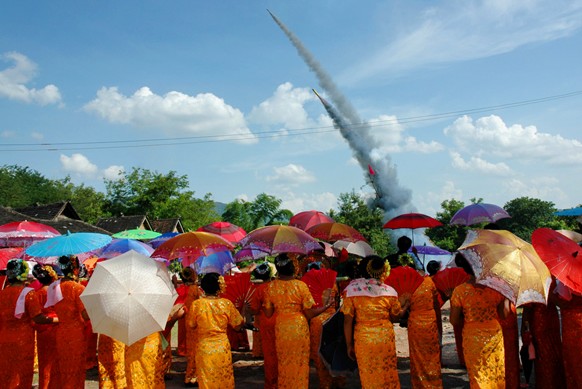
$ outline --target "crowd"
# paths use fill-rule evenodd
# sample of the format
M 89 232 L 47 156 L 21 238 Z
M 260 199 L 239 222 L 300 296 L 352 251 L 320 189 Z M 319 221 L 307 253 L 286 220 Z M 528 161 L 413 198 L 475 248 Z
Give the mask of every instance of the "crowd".
M 188 357 L 184 385 L 205 388 L 235 388 L 231 351 L 237 333 L 247 328 L 256 329 L 252 351 L 264 359 L 264 388 L 308 388 L 310 360 L 316 368 L 319 388 L 346 388 L 346 379 L 331 372 L 318 353 L 323 323 L 338 312 L 343 315 L 343 334 L 347 350 L 345 357 L 356 361 L 362 388 L 399 388 L 394 325 L 399 324 L 408 328 L 411 384 L 413 388 L 442 388 L 442 321 L 440 307 L 450 298 L 450 322 L 455 328 L 460 362 L 466 366 L 471 388 L 517 388 L 526 386 L 532 361 L 536 388 L 582 388 L 582 371 L 576 363 L 582 359 L 579 336 L 582 332 L 582 298 L 554 279 L 548 304 L 524 304 L 520 329 L 515 305 L 495 290 L 476 283 L 474 270 L 462 254 L 457 254 L 453 262 L 467 274 L 467 280 L 447 295 L 438 290 L 432 278 L 439 270 L 439 263 L 428 263 L 428 272 L 413 293 L 400 295 L 384 281 L 396 267 L 409 267 L 423 273 L 413 255 L 409 255 L 410 239 L 400 238 L 398 252 L 385 258 L 374 255 L 359 259 L 351 258 L 343 265 L 349 281 L 328 288 L 317 303 L 305 282 L 300 280 L 300 274 L 328 266 L 325 261 L 315 263 L 300 261 L 297 256 L 284 253 L 274 258 L 274 267 L 265 261 L 251 270 L 256 288 L 252 299 L 239 310 L 229 299 L 222 297 L 226 287 L 223 275 L 208 272 L 199 278 L 191 268 L 182 269 L 177 287 L 181 296 L 169 315 L 165 331 L 156 332 L 128 346 L 110 336 L 91 334 L 89 318 L 80 297 L 85 287 L 79 282 L 80 263 L 76 257 L 60 257 L 55 266 L 34 265 L 31 281 L 27 262 L 19 259 L 9 260 L 6 271 L 7 284 L 0 293 L 0 388 L 31 388 L 36 356 L 40 388 L 83 388 L 88 361 L 97 356 L 100 388 L 163 388 L 172 359 L 170 341 L 172 327 L 178 322 L 179 352 Z M 523 349 L 518 348 L 521 333 Z

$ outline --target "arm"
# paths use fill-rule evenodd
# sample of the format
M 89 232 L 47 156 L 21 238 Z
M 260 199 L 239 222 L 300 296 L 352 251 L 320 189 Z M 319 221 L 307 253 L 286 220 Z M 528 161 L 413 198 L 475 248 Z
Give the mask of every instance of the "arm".
M 506 319 L 509 314 L 511 310 L 510 301 L 506 298 L 504 298 L 503 301 L 498 304 L 497 308 L 497 312 L 500 318 L 502 319 Z
M 404 297 L 400 302 L 400 298 L 399 297 L 400 307 L 400 312 L 396 313 L 391 309 L 390 315 L 390 319 L 392 322 L 396 322 L 400 320 L 406 313 L 409 310 L 410 306 L 410 301 L 409 297 Z
M 274 308 L 271 304 L 270 306 L 263 306 L 263 311 L 266 317 L 271 318 L 274 313 Z
M 89 321 L 90 319 L 88 314 L 86 310 L 83 310 L 81 313 L 82 318 L 86 321 Z
M 450 323 L 454 326 L 458 326 L 463 324 L 463 319 L 464 321 L 462 310 L 462 308 L 457 306 L 451 306 L 450 311 Z
M 319 315 L 327 310 L 332 304 L 329 301 L 327 304 L 322 306 L 323 307 L 305 309 L 303 312 L 307 319 L 309 320 Z
M 349 357 L 354 360 L 356 359 L 354 350 L 353 333 L 353 317 L 350 315 L 344 315 L 344 335 L 346 342 L 347 348 L 347 352 Z

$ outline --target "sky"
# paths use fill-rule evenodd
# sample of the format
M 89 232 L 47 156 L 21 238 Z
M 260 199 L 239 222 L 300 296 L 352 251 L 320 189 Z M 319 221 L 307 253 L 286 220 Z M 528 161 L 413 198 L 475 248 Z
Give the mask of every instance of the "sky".
M 209 193 L 215 201 L 227 203 L 239 198 L 251 201 L 262 192 L 281 198 L 283 207 L 294 211 L 336 209 L 339 195 L 353 191 L 373 200 L 377 188 L 387 218 L 408 211 L 435 216 L 444 200 L 457 199 L 468 204 L 473 197 L 501 206 L 513 199 L 526 196 L 553 202 L 559 210 L 582 204 L 582 186 L 578 181 L 582 164 L 582 134 L 580 130 L 582 97 L 582 0 L 409 1 L 219 1 L 68 1 L 36 2 L 24 0 L 5 3 L 0 14 L 0 165 L 26 166 L 53 180 L 70 176 L 73 183 L 105 191 L 104 180 L 114 180 L 135 168 L 186 175 L 197 198 Z M 312 90 L 316 89 L 343 126 L 335 122 Z M 368 165 L 376 172 L 371 182 Z

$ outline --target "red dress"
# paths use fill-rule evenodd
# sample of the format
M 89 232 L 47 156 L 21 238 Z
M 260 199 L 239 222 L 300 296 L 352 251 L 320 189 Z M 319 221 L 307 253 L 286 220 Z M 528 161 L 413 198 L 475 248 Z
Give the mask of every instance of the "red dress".
M 560 304 L 562 319 L 562 342 L 564 366 L 567 385 L 568 389 L 575 388 L 580 388 L 582 384 L 582 369 L 579 367 L 582 360 L 582 349 L 581 345 L 582 337 L 582 296 L 572 296 L 572 300 Z
M 501 326 L 503 334 L 505 354 L 505 380 L 507 389 L 517 389 L 520 385 L 520 370 L 519 347 L 519 336 L 517 314 L 515 305 L 511 304 L 511 310 L 505 319 L 498 318 Z
M 36 329 L 37 341 L 38 366 L 39 372 L 39 389 L 46 389 L 50 387 L 51 378 L 51 374 L 54 368 L 53 365 L 53 355 L 55 340 L 56 328 L 56 324 L 46 324 L 44 325 L 33 325 Z M 55 316 L 53 308 L 44 308 L 47 298 L 47 289 L 45 287 L 32 292 L 37 300 L 39 305 L 42 309 L 42 313 L 48 316 Z
M 256 315 L 256 320 L 258 323 L 259 332 L 261 337 L 261 344 L 264 361 L 264 372 L 265 378 L 264 389 L 277 389 L 277 370 L 278 362 L 275 341 L 275 326 L 276 316 L 266 317 L 261 308 L 265 300 L 265 292 L 269 284 L 270 283 L 262 283 L 257 286 L 253 298 L 251 308 L 254 311 L 260 311 L 260 313 Z

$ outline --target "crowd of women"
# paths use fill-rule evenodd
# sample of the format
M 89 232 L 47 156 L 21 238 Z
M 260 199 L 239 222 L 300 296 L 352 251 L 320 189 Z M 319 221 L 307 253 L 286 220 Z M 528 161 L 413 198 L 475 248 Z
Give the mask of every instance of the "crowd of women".
M 442 327 L 440 306 L 450 297 L 450 320 L 462 342 L 458 343 L 460 362 L 466 365 L 471 388 L 516 388 L 526 383 L 520 376 L 517 316 L 515 307 L 497 291 L 476 283 L 473 270 L 467 260 L 457 253 L 455 264 L 467 273 L 468 281 L 456 287 L 451 296 L 445 296 L 438 291 L 430 275 L 438 271 L 438 266 L 428 266 L 429 273 L 412 294 L 399 296 L 395 289 L 384 282 L 392 269 L 399 266 L 416 267 L 410 255 L 402 251 L 386 258 L 375 256 L 349 261 L 349 282 L 325 291 L 321 302 L 317 305 L 308 287 L 297 275 L 310 269 L 299 264 L 296 257 L 283 253 L 274 258 L 277 277 L 267 262 L 257 265 L 252 274 L 258 284 L 253 299 L 239 311 L 230 300 L 220 297 L 226 287 L 224 278 L 216 273 L 207 273 L 198 280 L 191 268 L 185 268 L 180 274 L 184 292 L 169 316 L 166 330 L 152 334 L 129 346 L 104 335 L 99 335 L 96 350 L 91 350 L 88 316 L 79 297 L 84 288 L 78 281 L 80 266 L 76 257 L 60 257 L 56 267 L 35 265 L 32 273 L 37 280 L 31 283 L 27 262 L 18 259 L 9 261 L 6 272 L 7 284 L 0 294 L 0 388 L 31 388 L 36 354 L 40 388 L 84 388 L 87 351 L 98 354 L 99 388 L 163 388 L 172 360 L 170 340 L 172 326 L 179 320 L 188 363 L 185 374 L 185 385 L 206 388 L 235 388 L 229 331 L 240 331 L 253 325 L 258 329 L 255 345 L 264 359 L 264 388 L 308 388 L 310 359 L 317 368 L 319 388 L 347 388 L 345 378 L 332 375 L 318 353 L 323 323 L 338 311 L 343 315 L 343 334 L 347 348 L 347 357 L 357 361 L 360 383 L 363 388 L 399 388 L 394 324 L 401 323 L 408 328 L 411 384 L 413 388 L 442 388 Z M 582 298 L 558 283 L 553 285 L 548 305 L 528 304 L 523 307 L 521 335 L 526 353 L 522 353 L 522 363 L 533 360 L 536 388 L 582 388 L 582 371 L 577 365 L 582 356 L 580 337 L 582 330 Z

